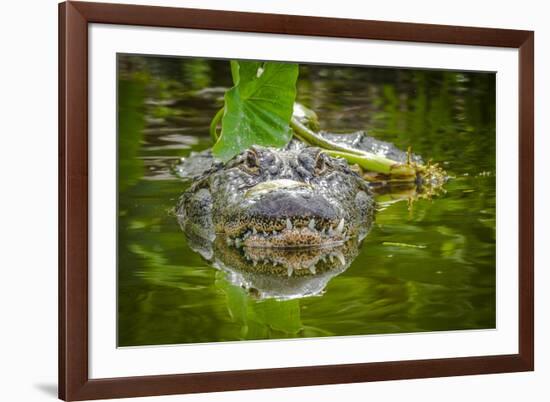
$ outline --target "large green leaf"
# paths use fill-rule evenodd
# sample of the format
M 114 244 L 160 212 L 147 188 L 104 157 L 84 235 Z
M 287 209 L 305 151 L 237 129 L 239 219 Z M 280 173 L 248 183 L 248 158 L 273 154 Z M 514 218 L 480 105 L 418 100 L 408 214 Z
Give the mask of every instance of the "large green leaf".
M 235 86 L 225 93 L 225 109 L 222 121 L 222 130 L 221 135 L 213 148 L 214 155 L 225 162 L 253 145 L 259 145 L 277 147 L 282 147 L 290 141 L 292 134 L 289 124 L 296 95 L 296 82 L 298 75 L 298 65 L 290 63 L 231 61 L 231 70 Z

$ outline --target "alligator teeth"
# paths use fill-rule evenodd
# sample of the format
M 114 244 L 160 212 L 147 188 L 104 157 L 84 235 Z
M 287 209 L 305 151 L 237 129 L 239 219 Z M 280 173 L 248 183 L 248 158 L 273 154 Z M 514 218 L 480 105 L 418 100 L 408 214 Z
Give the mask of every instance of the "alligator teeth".
M 233 242 L 231 238 L 229 237 L 227 237 L 226 240 L 227 245 L 229 245 L 229 246 L 233 244 Z
M 242 244 L 242 243 L 240 238 L 236 238 L 235 241 L 235 246 L 238 248 L 240 248 Z
M 272 233 L 274 236 L 278 234 L 277 231 L 273 230 Z
M 252 229 L 252 234 L 255 235 L 257 234 L 257 231 L 255 227 L 253 228 Z
M 342 266 L 345 266 L 346 262 L 346 260 L 342 252 L 339 251 L 335 253 L 336 258 L 338 259 Z
M 257 260 L 253 260 L 253 266 L 256 267 L 257 265 Z
M 313 264 L 309 267 L 309 271 L 313 274 L 317 273 L 316 272 L 316 268 L 315 264 Z
M 313 231 L 315 230 L 315 221 L 316 220 L 312 219 L 309 221 L 308 228 Z
M 286 227 L 288 230 L 292 230 L 293 228 L 292 222 L 291 222 L 289 218 L 287 218 L 286 221 Z
M 336 229 L 336 233 L 339 234 L 341 234 L 344 228 L 345 221 L 344 218 L 342 218 L 339 223 Z
M 293 272 L 293 268 L 292 267 L 288 267 L 287 272 L 287 276 L 290 277 L 291 277 Z

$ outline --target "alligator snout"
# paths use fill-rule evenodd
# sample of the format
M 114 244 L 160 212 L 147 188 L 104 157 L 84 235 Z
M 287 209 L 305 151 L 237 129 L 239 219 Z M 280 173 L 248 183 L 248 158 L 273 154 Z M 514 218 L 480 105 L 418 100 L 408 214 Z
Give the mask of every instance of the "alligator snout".
M 338 218 L 338 214 L 334 207 L 326 198 L 306 190 L 307 191 L 279 191 L 271 192 L 260 197 L 257 200 L 247 211 L 248 215 L 252 218 L 261 219 L 273 219 L 288 218 L 292 220 L 298 218 L 306 220 L 314 219 L 331 221 Z

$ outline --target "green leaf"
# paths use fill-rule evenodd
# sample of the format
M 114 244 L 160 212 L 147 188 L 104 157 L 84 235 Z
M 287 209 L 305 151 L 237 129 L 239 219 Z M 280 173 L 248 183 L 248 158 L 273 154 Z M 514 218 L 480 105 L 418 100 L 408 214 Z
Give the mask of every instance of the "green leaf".
M 235 84 L 225 95 L 225 109 L 222 121 L 222 129 L 220 137 L 213 148 L 214 155 L 223 161 L 227 161 L 238 154 L 254 145 L 281 147 L 287 144 L 292 136 L 292 131 L 289 126 L 296 94 L 296 82 L 298 75 L 298 65 L 287 63 L 238 61 L 231 61 L 231 67 L 232 77 Z
M 234 86 L 235 85 L 237 85 L 239 81 L 239 62 L 235 60 L 231 60 L 230 63 L 232 78 Z

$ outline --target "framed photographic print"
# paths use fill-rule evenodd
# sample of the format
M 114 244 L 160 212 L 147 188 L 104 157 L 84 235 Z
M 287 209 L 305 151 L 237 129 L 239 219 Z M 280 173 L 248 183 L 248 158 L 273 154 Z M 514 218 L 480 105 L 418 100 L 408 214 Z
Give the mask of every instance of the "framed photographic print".
M 60 4 L 59 55 L 59 397 L 65 400 L 76 400 L 433 377 L 533 370 L 533 185 L 534 33 L 525 31 L 112 4 L 67 2 Z

